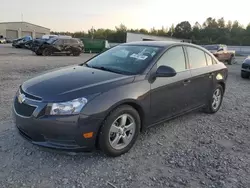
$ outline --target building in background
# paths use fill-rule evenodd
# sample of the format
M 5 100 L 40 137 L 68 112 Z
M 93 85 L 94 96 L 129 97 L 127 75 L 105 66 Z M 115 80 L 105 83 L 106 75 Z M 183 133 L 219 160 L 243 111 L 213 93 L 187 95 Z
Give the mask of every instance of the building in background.
M 0 36 L 6 37 L 8 39 L 15 39 L 20 38 L 26 36 L 30 36 L 33 38 L 38 38 L 44 35 L 49 34 L 50 34 L 50 29 L 45 27 L 40 26 L 26 22 L 0 22 Z
M 169 37 L 158 36 L 142 34 L 140 33 L 135 33 L 127 32 L 126 41 L 127 42 L 145 41 L 168 41 L 185 42 L 191 42 L 191 40 L 189 39 L 181 39 Z

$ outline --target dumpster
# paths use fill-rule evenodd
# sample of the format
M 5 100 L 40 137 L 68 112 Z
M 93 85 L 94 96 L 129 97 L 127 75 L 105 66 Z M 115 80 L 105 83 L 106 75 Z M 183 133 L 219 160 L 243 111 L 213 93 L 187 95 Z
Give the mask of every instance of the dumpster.
M 81 39 L 82 43 L 83 41 L 84 47 L 84 52 L 93 53 L 99 53 L 109 48 L 110 48 L 109 44 L 107 40 L 96 39 L 82 38 Z

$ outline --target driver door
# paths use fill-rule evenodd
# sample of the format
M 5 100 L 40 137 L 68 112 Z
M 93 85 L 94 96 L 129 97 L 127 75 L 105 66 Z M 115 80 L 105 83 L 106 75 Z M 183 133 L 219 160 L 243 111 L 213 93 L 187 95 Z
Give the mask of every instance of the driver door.
M 54 48 L 55 48 L 57 52 L 59 52 L 63 51 L 64 46 L 64 42 L 63 39 L 58 39 L 54 44 Z
M 168 118 L 172 117 L 181 113 L 189 109 L 189 102 L 191 89 L 190 84 L 191 74 L 186 62 L 186 59 L 183 48 L 182 46 L 176 46 L 167 50 L 163 56 L 158 60 L 157 64 L 157 68 L 162 65 L 168 66 L 174 68 L 177 73 L 174 77 L 157 77 L 151 84 L 151 91 L 150 95 L 151 103 L 151 118 L 153 122 L 150 123 L 155 123 Z

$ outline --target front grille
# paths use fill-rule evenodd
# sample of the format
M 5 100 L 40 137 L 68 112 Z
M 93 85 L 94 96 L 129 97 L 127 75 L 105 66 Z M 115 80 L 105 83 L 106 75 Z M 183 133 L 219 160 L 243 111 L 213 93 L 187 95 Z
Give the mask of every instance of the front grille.
M 250 68 L 250 65 L 246 64 L 242 64 L 242 68 L 246 69 Z
M 41 101 L 42 99 L 42 98 L 29 94 L 23 91 L 22 87 L 20 87 L 20 93 L 25 95 L 25 97 L 26 97 L 33 100 Z
M 33 113 L 35 111 L 36 107 L 28 105 L 28 104 L 23 103 L 19 103 L 16 97 L 14 104 L 15 111 L 20 115 L 28 117 L 30 117 Z

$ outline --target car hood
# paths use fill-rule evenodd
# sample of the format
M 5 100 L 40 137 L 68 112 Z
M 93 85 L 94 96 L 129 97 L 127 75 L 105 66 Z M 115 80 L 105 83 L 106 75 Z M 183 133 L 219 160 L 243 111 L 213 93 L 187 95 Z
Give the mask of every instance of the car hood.
M 243 62 L 243 64 L 245 64 L 250 65 L 250 57 L 247 57 Z
M 23 83 L 22 90 L 26 93 L 33 96 L 41 98 L 45 102 L 59 102 L 66 101 L 81 97 L 90 97 L 93 95 L 98 94 L 119 86 L 129 83 L 133 82 L 134 76 L 128 75 L 130 76 L 118 74 L 111 72 L 80 66 L 72 66 L 65 68 L 59 69 L 55 71 L 46 73 L 31 79 Z

